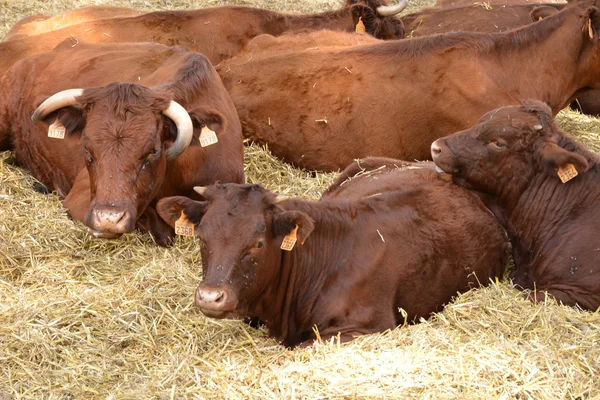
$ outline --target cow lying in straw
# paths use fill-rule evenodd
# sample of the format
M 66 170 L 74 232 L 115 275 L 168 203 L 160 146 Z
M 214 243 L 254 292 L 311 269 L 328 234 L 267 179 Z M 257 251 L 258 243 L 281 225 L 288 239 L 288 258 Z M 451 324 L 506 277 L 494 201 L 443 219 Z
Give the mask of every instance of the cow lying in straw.
M 600 10 L 589 0 L 590 8 L 583 3 L 570 5 L 554 15 L 517 30 L 499 34 L 484 34 L 462 32 L 415 39 L 383 42 L 342 49 L 336 48 L 308 49 L 242 56 L 223 61 L 217 68 L 237 108 L 245 136 L 260 143 L 267 143 L 274 154 L 293 164 L 310 169 L 335 170 L 351 163 L 353 159 L 369 156 L 385 156 L 410 160 L 430 158 L 430 144 L 438 138 L 471 126 L 487 111 L 530 98 L 540 99 L 549 103 L 554 114 L 565 107 L 582 88 L 600 88 L 600 66 L 597 55 L 600 50 Z
M 433 159 L 438 167 L 454 176 L 457 183 L 491 196 L 489 200 L 500 212 L 512 242 L 516 268 L 512 276 L 517 285 L 535 291 L 529 295 L 532 300 L 542 300 L 548 295 L 565 304 L 591 310 L 600 308 L 600 174 L 599 157 L 570 137 L 554 123 L 550 107 L 538 101 L 526 101 L 522 105 L 500 108 L 484 115 L 474 127 L 435 141 L 431 148 Z
M 0 150 L 14 149 L 19 162 L 44 184 L 65 198 L 65 206 L 73 218 L 86 224 L 94 237 L 113 238 L 137 228 L 151 232 L 160 244 L 168 244 L 174 231 L 158 217 L 154 210 L 155 202 L 162 197 L 180 194 L 194 196 L 192 186 L 216 182 L 243 182 L 243 149 L 240 124 L 234 107 L 213 67 L 204 56 L 178 48 L 149 43 L 100 45 L 80 43 L 76 48 L 67 41 L 50 52 L 28 58 L 12 67 L 0 80 Z
M 505 233 L 493 216 L 475 195 L 439 177 L 432 165 L 416 166 L 395 161 L 404 168 L 389 166 L 389 160 L 368 162 L 369 171 L 353 165 L 344 177 L 353 177 L 345 182 L 338 181 L 319 202 L 282 198 L 257 185 L 220 184 L 197 189 L 207 200 L 198 202 L 184 197 L 163 198 L 157 205 L 158 213 L 172 226 L 183 222 L 194 225 L 195 233 L 202 238 L 201 247 L 204 278 L 195 293 L 195 304 L 208 316 L 216 318 L 257 318 L 265 323 L 271 336 L 291 347 L 301 344 L 309 344 L 315 339 L 314 326 L 324 339 L 339 335 L 343 342 L 359 335 L 386 330 L 408 321 L 417 321 L 440 309 L 458 293 L 489 282 L 490 278 L 501 276 L 509 256 L 509 244 Z

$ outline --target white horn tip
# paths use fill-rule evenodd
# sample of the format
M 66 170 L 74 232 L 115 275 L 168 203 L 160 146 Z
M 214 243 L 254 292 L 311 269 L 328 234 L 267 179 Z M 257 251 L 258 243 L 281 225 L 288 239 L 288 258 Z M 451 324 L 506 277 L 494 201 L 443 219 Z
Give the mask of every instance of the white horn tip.
M 206 187 L 198 186 L 193 187 L 194 191 L 201 195 L 203 195 L 207 188 Z
M 273 202 L 275 204 L 277 204 L 289 199 L 289 197 L 284 195 L 277 195 Z

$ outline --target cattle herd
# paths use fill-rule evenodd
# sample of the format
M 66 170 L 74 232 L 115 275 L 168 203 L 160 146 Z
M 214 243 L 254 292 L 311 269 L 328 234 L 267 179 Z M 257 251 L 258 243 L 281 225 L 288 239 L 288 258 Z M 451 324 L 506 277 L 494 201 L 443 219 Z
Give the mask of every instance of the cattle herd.
M 511 279 L 533 302 L 553 298 L 566 305 L 594 311 L 600 307 L 600 159 L 558 127 L 553 116 L 570 104 L 591 115 L 600 113 L 600 0 L 575 0 L 562 4 L 539 4 L 525 0 L 496 0 L 483 4 L 465 0 L 443 0 L 414 14 L 399 16 L 408 0 L 389 5 L 385 0 L 347 0 L 342 9 L 298 16 L 242 6 L 144 13 L 125 7 L 88 7 L 52 17 L 37 15 L 20 20 L 0 43 L 0 151 L 15 150 L 17 161 L 42 183 L 36 189 L 59 194 L 71 218 L 86 225 L 92 237 L 110 239 L 135 230 L 151 233 L 158 245 L 169 246 L 176 234 L 200 237 L 203 279 L 195 293 L 195 305 L 212 318 L 240 318 L 266 325 L 270 335 L 289 347 L 313 343 L 317 327 L 321 338 L 339 336 L 342 341 L 429 317 L 459 293 L 502 277 L 512 255 Z M 314 170 L 343 171 L 317 202 L 280 196 L 257 185 L 244 185 L 243 138 L 268 146 L 275 155 L 297 166 Z

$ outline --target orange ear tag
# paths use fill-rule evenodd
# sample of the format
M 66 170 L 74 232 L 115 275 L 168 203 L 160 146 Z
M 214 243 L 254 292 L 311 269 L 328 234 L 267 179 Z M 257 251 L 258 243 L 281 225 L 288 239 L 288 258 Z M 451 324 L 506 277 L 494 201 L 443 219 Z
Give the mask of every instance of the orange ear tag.
M 48 137 L 53 138 L 60 139 L 64 139 L 65 135 L 66 129 L 58 119 L 50 125 L 48 131 Z
M 214 144 L 218 142 L 218 139 L 216 133 L 206 126 L 204 126 L 201 131 L 200 137 L 200 141 L 201 147 L 206 147 Z
M 558 171 L 558 175 L 562 182 L 563 183 L 565 183 L 572 179 L 578 175 L 578 173 L 574 165 L 569 163 L 564 166 L 565 167 L 560 167 Z
M 358 22 L 355 27 L 355 32 L 362 35 L 366 33 L 366 28 L 362 20 L 362 16 L 361 18 L 360 16 Z
M 194 224 L 191 223 L 187 218 L 184 212 L 182 211 L 180 218 L 175 222 L 175 231 L 177 235 L 192 237 L 194 236 Z
M 295 225 L 295 227 L 289 234 L 284 237 L 280 247 L 280 249 L 287 251 L 291 251 L 293 248 L 297 240 L 297 236 L 296 236 L 298 228 L 298 225 Z

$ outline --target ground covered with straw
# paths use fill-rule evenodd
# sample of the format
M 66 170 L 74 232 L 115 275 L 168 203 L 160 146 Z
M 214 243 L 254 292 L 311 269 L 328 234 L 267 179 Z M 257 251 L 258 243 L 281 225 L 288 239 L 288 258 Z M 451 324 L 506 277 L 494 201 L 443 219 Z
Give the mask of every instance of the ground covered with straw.
M 193 307 L 193 292 L 201 276 L 200 257 L 195 239 L 179 238 L 175 246 L 167 249 L 154 245 L 149 235 L 129 234 L 115 241 L 90 240 L 85 227 L 68 220 L 57 197 L 33 192 L 34 178 L 16 166 L 13 153 L 0 153 L 0 399 L 46 399 L 317 398 L 484 398 L 585 399 L 600 398 L 600 315 L 554 304 L 531 304 L 505 280 L 459 296 L 454 303 L 425 322 L 376 335 L 364 336 L 348 344 L 320 343 L 308 349 L 287 350 L 267 337 L 265 330 L 254 329 L 238 321 L 225 321 L 206 318 Z M 301 171 L 281 163 L 256 145 L 246 147 L 246 179 L 287 195 L 317 198 L 336 175 Z M 0 0 L 0 38 L 17 19 L 38 12 L 53 14 L 76 7 L 101 4 L 130 5 L 143 9 L 189 8 L 222 3 L 214 1 L 63 1 Z M 560 113 L 559 124 L 600 153 L 600 121 L 571 112 Z M 301 12 L 339 7 L 337 1 L 262 0 L 251 4 L 269 8 Z M 424 4 L 412 2 L 412 11 Z

